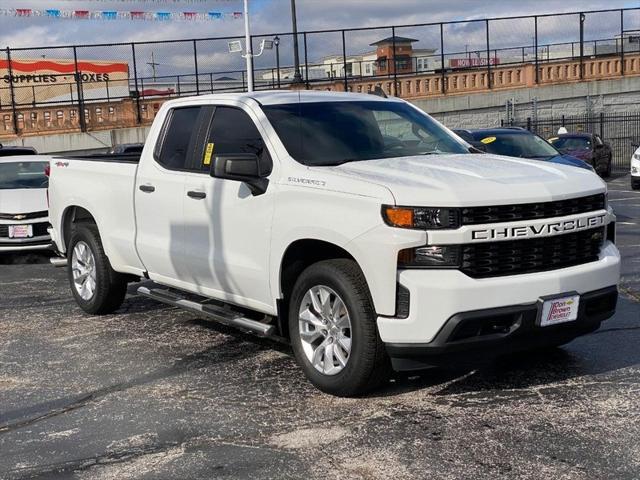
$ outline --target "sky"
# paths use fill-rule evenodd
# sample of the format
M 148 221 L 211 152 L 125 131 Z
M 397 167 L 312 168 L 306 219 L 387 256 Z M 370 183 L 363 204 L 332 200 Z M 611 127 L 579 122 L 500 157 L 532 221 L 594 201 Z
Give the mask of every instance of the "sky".
M 640 1 L 600 0 L 454 0 L 297 0 L 298 31 L 425 23 L 521 15 L 569 12 L 628 7 L 640 7 Z M 10 48 L 115 42 L 131 42 L 244 35 L 243 20 L 231 20 L 203 22 L 165 22 L 121 20 L 60 20 L 43 18 L 0 16 L 0 46 Z M 0 0 L 0 11 L 11 8 L 108 10 L 185 11 L 217 11 L 230 12 L 242 10 L 241 0 L 71 0 Z M 286 32 L 291 31 L 290 0 L 249 0 L 252 33 Z M 493 22 L 491 29 L 493 42 L 517 45 L 532 43 L 533 25 L 531 20 Z M 445 30 L 445 41 L 450 48 L 481 48 L 486 43 L 484 28 L 478 23 L 448 26 Z M 539 26 L 540 35 L 550 42 L 578 37 L 578 17 L 556 17 L 542 20 Z M 618 12 L 588 17 L 585 26 L 587 38 L 609 37 L 620 30 L 620 18 Z M 226 41 L 202 43 L 198 49 L 203 62 L 234 68 L 242 63 L 240 58 L 230 56 L 226 51 Z M 160 64 L 189 63 L 190 46 L 186 44 L 163 48 L 147 47 L 142 54 L 145 58 L 154 53 L 154 60 Z M 310 61 L 329 53 L 341 53 L 341 33 L 311 35 L 309 42 Z M 347 33 L 348 53 L 360 53 L 369 48 L 367 44 L 391 34 L 389 29 L 367 32 Z M 397 34 L 419 38 L 416 48 L 438 47 L 439 30 L 425 27 L 420 29 L 398 28 Z M 624 28 L 640 30 L 640 11 L 627 14 Z M 292 48 L 290 38 L 284 36 L 280 48 L 284 64 L 290 59 Z M 256 64 L 270 65 L 274 61 L 270 52 L 261 59 L 257 59 Z M 90 53 L 94 58 L 106 56 L 108 52 L 95 50 Z M 51 52 L 50 57 L 68 55 L 68 50 Z M 116 56 L 125 50 L 123 46 L 112 50 Z M 37 55 L 36 51 L 24 52 L 24 56 Z

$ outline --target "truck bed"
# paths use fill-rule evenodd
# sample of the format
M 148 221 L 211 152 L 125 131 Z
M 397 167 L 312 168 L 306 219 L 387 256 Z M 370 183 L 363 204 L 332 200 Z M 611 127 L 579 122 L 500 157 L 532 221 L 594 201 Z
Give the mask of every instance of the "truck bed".
M 143 268 L 135 248 L 135 235 L 134 194 L 136 173 L 140 154 L 128 155 L 95 154 L 91 155 L 63 156 L 51 157 L 49 193 L 50 205 L 50 220 L 56 232 L 61 232 L 61 238 L 55 240 L 61 252 L 66 252 L 65 238 L 68 233 L 64 231 L 64 222 L 69 208 L 82 208 L 96 216 L 95 220 L 100 229 L 104 249 L 114 269 L 121 272 L 135 274 L 142 272 Z M 57 211 L 62 205 L 65 211 Z

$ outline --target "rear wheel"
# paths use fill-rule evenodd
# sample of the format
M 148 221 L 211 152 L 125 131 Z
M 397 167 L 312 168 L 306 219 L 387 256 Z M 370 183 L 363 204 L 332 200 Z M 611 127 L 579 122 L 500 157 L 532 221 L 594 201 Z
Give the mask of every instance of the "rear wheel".
M 608 159 L 606 170 L 603 176 L 606 178 L 610 177 L 612 172 L 612 159 L 610 156 Z
M 322 391 L 339 396 L 352 396 L 362 394 L 380 385 L 389 377 L 390 365 L 384 346 L 377 332 L 375 311 L 364 276 L 355 262 L 344 258 L 319 262 L 308 267 L 296 281 L 289 303 L 289 329 L 292 346 L 297 360 L 312 383 Z
M 104 314 L 113 312 L 120 307 L 126 294 L 127 284 L 125 276 L 116 272 L 112 269 L 103 249 L 98 230 L 96 225 L 91 223 L 80 223 L 74 225 L 67 251 L 68 264 L 67 268 L 69 281 L 73 295 L 77 303 L 85 312 L 93 314 Z

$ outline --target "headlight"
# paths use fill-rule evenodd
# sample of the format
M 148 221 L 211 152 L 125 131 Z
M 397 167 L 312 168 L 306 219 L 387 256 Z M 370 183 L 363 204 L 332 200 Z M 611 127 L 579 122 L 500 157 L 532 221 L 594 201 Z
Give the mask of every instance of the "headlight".
M 426 246 L 402 250 L 398 254 L 398 266 L 401 268 L 425 268 L 434 267 L 438 268 L 449 267 L 459 267 L 460 263 L 460 249 L 459 245 L 450 245 L 446 246 Z
M 382 206 L 382 215 L 386 224 L 393 227 L 425 230 L 430 229 L 450 229 L 460 227 L 460 217 L 458 209 L 452 208 L 430 207 L 404 207 Z
M 640 160 L 640 153 L 637 152 L 633 154 L 633 159 L 638 160 Z
M 631 173 L 634 174 L 640 173 L 640 169 L 639 169 L 634 165 L 632 165 L 631 168 Z

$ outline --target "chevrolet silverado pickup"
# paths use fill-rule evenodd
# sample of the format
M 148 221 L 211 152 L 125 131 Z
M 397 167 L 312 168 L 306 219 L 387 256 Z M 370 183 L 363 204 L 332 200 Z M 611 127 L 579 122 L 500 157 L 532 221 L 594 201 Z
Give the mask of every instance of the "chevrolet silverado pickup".
M 596 329 L 615 312 L 621 258 L 615 244 L 615 216 L 608 206 L 606 185 L 594 172 L 563 165 L 473 152 L 473 148 L 415 106 L 399 99 L 349 93 L 291 91 L 212 95 L 168 101 L 159 110 L 141 155 L 58 158 L 51 161 L 49 193 L 51 233 L 59 254 L 65 256 L 71 291 L 78 305 L 91 315 L 115 312 L 123 302 L 129 282 L 142 280 L 137 293 L 242 329 L 290 343 L 296 359 L 308 379 L 321 390 L 340 396 L 358 395 L 383 383 L 392 370 L 419 370 L 434 366 L 478 361 L 497 354 L 561 345 Z

